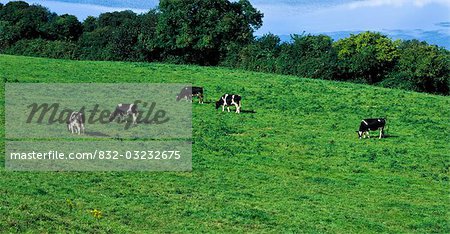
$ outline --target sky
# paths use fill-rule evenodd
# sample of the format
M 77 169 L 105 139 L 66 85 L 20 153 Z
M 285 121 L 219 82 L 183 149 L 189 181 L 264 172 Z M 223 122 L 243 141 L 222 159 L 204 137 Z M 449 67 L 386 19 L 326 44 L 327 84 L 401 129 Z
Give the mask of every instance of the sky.
M 310 33 L 314 34 L 325 33 L 336 39 L 348 36 L 349 34 L 368 30 L 381 32 L 395 39 L 414 39 L 425 40 L 432 44 L 437 44 L 450 49 L 450 0 L 250 0 L 251 4 L 264 13 L 264 24 L 254 35 L 262 35 L 269 32 L 279 35 L 287 41 L 290 34 Z M 75 15 L 81 20 L 90 15 L 97 16 L 102 12 L 106 12 L 130 9 L 138 13 L 145 12 L 158 5 L 158 0 L 54 0 L 50 1 L 38 0 L 27 0 L 27 2 L 40 4 L 59 14 L 67 13 Z M 8 0 L 0 0 L 2 4 Z

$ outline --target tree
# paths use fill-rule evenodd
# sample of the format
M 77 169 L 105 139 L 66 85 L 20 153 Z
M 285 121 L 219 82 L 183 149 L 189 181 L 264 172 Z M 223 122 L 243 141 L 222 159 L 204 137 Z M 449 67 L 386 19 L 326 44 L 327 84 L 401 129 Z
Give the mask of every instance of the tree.
M 398 62 L 393 72 L 389 75 L 389 79 L 385 82 L 383 82 L 385 86 L 392 87 L 399 87 L 421 92 L 435 93 L 449 95 L 450 64 L 450 52 L 447 50 L 416 40 L 400 42 L 399 51 L 400 54 Z
M 138 16 L 138 21 L 140 24 L 137 44 L 137 48 L 139 56 L 139 60 L 150 61 L 159 60 L 161 52 L 157 46 L 157 40 L 156 42 L 157 35 L 156 33 L 157 29 L 159 13 L 155 10 L 151 10 L 144 14 Z
M 297 75 L 297 76 L 314 78 L 329 79 L 333 79 L 335 75 L 336 65 L 336 53 L 332 45 L 332 40 L 329 36 L 321 35 L 292 35 L 292 43 L 284 43 L 282 46 L 281 52 L 277 62 L 277 72 L 284 74 Z
M 60 16 L 55 17 L 48 23 L 47 28 L 47 32 L 49 39 L 54 40 L 74 41 L 78 40 L 82 33 L 83 28 L 81 23 L 78 21 L 77 17 L 72 15 L 65 14 Z
M 47 9 L 41 6 L 33 5 L 30 6 L 27 2 L 17 1 L 19 2 L 9 2 L 4 6 L 2 8 L 0 12 L 0 27 L 3 31 L 0 35 L 0 46 L 3 48 L 10 46 L 20 39 L 32 39 L 41 37 L 45 35 L 44 30 L 43 31 L 45 25 L 55 14 L 50 13 Z
M 83 29 L 83 32 L 90 32 L 94 31 L 97 27 L 97 20 L 96 18 L 92 16 L 89 16 L 83 21 L 82 25 Z
M 398 52 L 393 42 L 386 36 L 379 33 L 371 32 L 366 32 L 355 35 L 351 35 L 349 38 L 341 39 L 334 44 L 338 54 L 339 79 L 346 80 L 361 80 L 367 83 L 372 84 L 376 83 L 382 80 L 387 73 L 392 70 L 398 56 Z
M 266 72 L 276 72 L 276 60 L 279 55 L 280 51 L 280 38 L 276 35 L 269 33 L 257 39 L 252 43 L 244 47 L 237 45 L 233 51 L 228 53 L 226 64 L 227 63 L 232 66 L 246 69 L 250 70 Z
M 109 26 L 112 27 L 119 27 L 123 25 L 124 24 L 128 24 L 136 21 L 137 17 L 136 13 L 130 10 L 126 10 L 124 11 L 120 11 L 103 13 L 99 15 L 98 22 L 98 27 L 100 28 Z
M 104 13 L 100 15 L 96 23 L 96 27 L 93 31 L 84 33 L 80 39 L 80 50 L 81 58 L 87 59 L 106 60 L 119 60 L 121 61 L 126 60 L 130 61 L 137 60 L 139 56 L 137 54 L 137 43 L 139 32 L 139 28 L 140 26 L 137 15 L 131 11 L 122 11 L 120 12 Z
M 131 21 L 125 24 L 124 24 L 119 27 L 115 28 L 112 32 L 109 44 L 107 48 L 111 51 L 109 59 L 119 61 L 135 61 L 138 59 L 137 50 L 137 44 L 139 32 L 138 21 Z
M 23 1 L 11 1 L 13 2 L 9 2 L 1 8 L 0 16 L 0 20 L 5 21 L 9 21 L 13 23 L 17 23 L 23 16 L 24 15 L 20 13 L 26 9 L 31 6 L 27 3 Z
M 157 30 L 158 42 L 157 46 L 165 51 L 165 57 L 172 58 L 181 62 L 187 62 L 208 65 L 216 65 L 225 55 L 232 43 L 241 45 L 245 45 L 251 42 L 253 38 L 253 32 L 262 25 L 262 13 L 253 8 L 248 0 L 242 0 L 235 2 L 231 2 L 227 0 L 187 0 L 183 1 L 161 0 L 159 6 L 160 13 Z
M 111 30 L 107 27 L 103 28 L 98 28 L 91 32 L 87 32 L 82 35 L 79 40 L 79 49 L 80 59 L 93 60 L 108 60 L 110 56 L 110 51 L 106 49 L 106 48 L 110 42 L 111 34 L 112 34 Z

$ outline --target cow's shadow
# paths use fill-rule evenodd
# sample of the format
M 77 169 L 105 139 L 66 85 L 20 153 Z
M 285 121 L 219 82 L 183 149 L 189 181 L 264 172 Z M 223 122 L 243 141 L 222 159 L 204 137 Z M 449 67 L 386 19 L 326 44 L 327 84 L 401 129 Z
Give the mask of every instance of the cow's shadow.
M 396 135 L 386 134 L 382 136 L 384 137 L 382 138 L 397 138 L 401 136 Z
M 239 112 L 246 114 L 255 114 L 258 113 L 254 110 L 242 110 Z
M 88 136 L 104 137 L 110 137 L 109 135 L 99 132 L 85 132 L 84 134 Z
M 240 113 L 245 114 L 255 114 L 258 113 L 254 110 L 240 110 Z M 230 108 L 230 112 L 235 112 L 235 109 Z M 221 108 L 220 107 L 219 109 L 215 110 L 218 111 L 222 112 Z M 227 110 L 226 108 L 224 112 L 223 110 L 224 113 L 228 111 Z

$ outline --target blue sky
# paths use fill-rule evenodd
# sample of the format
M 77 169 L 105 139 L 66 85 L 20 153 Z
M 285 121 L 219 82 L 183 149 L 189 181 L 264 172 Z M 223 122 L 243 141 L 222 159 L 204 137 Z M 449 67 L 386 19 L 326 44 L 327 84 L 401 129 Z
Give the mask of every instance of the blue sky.
M 264 25 L 255 34 L 260 35 L 270 32 L 280 35 L 299 34 L 303 32 L 310 33 L 326 33 L 336 39 L 344 37 L 351 33 L 369 30 L 382 32 L 396 39 L 411 39 L 415 38 L 450 48 L 450 0 L 314 0 L 250 0 L 255 7 L 264 13 Z M 130 9 L 138 13 L 144 12 L 158 4 L 157 0 L 55 0 L 51 1 L 37 0 L 29 0 L 28 3 L 37 3 L 47 7 L 51 10 L 60 14 L 65 13 L 74 14 L 81 20 L 90 15 L 98 16 L 102 12 Z M 3 4 L 9 1 L 0 0 Z

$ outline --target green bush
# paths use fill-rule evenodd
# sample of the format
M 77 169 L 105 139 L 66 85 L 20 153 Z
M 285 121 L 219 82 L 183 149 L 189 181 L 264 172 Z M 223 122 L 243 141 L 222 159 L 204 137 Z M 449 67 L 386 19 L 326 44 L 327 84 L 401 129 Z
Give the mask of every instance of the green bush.
M 329 36 L 321 35 L 293 35 L 292 39 L 293 43 L 283 43 L 280 55 L 277 61 L 277 71 L 282 74 L 297 75 L 297 76 L 314 78 L 329 79 L 334 79 L 336 67 L 336 53 L 332 45 L 332 40 Z
M 77 45 L 71 42 L 57 41 L 51 41 L 40 39 L 34 39 L 32 40 L 21 40 L 16 43 L 12 46 L 4 51 L 5 53 L 9 54 L 24 55 L 28 56 L 45 57 L 51 58 L 74 59 L 78 59 L 77 49 Z
M 398 57 L 398 52 L 393 41 L 386 36 L 376 32 L 366 32 L 353 35 L 347 38 L 342 39 L 333 44 L 338 54 L 338 76 L 340 80 L 349 80 L 354 81 L 359 80 L 369 84 L 374 84 L 383 80 L 386 74 L 390 72 L 395 64 Z
M 450 52 L 442 48 L 433 45 L 429 45 L 425 42 L 420 42 L 416 40 L 404 41 L 400 43 L 399 50 L 400 56 L 393 72 L 391 73 L 390 78 L 397 78 L 396 81 L 398 88 L 405 85 L 400 83 L 407 83 L 408 89 L 416 91 L 449 95 L 450 63 Z

